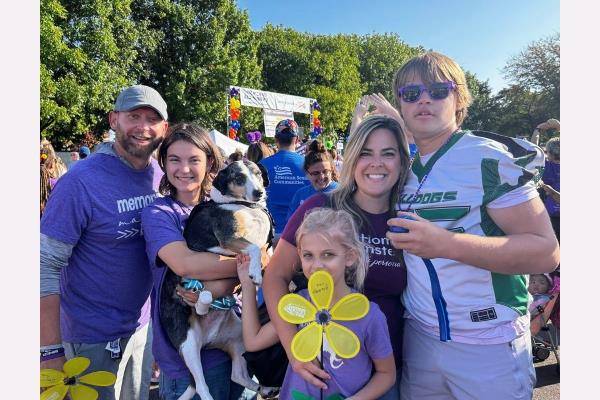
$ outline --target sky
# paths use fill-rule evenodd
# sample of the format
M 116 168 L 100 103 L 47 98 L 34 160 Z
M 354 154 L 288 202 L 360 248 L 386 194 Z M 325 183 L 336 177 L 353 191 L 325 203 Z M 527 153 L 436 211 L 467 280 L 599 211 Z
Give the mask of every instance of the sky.
M 488 80 L 491 88 L 495 92 L 509 85 L 501 71 L 511 57 L 516 55 L 532 42 L 560 32 L 560 0 L 429 0 L 425 1 L 385 0 L 322 0 L 309 2 L 288 0 L 238 0 L 239 7 L 248 11 L 253 30 L 261 30 L 268 22 L 302 32 L 322 34 L 354 33 L 358 34 L 387 33 L 397 33 L 404 42 L 412 46 L 422 46 L 445 54 L 457 61 L 464 69 L 473 73 L 482 81 Z

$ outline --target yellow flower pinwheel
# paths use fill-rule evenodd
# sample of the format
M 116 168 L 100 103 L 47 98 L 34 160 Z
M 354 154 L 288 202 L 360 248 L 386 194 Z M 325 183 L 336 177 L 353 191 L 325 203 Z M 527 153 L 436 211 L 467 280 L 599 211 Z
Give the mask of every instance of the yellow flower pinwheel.
M 302 296 L 295 294 L 285 294 L 278 303 L 278 313 L 285 321 L 295 324 L 310 323 L 294 335 L 291 345 L 291 349 L 295 358 L 303 362 L 309 362 L 316 357 L 322 345 L 323 337 L 323 331 L 336 355 L 343 358 L 351 358 L 357 355 L 360 348 L 360 342 L 355 334 L 351 330 L 340 324 L 333 322 L 333 320 L 346 321 L 357 320 L 365 316 L 369 310 L 369 301 L 364 295 L 357 293 L 352 293 L 343 297 L 330 309 L 334 291 L 333 279 L 329 272 L 321 270 L 311 275 L 308 284 L 309 295 L 314 305 Z
M 94 389 L 85 385 L 106 386 L 114 385 L 116 377 L 113 373 L 105 371 L 98 371 L 87 374 L 83 376 L 78 376 L 88 368 L 90 364 L 90 359 L 83 357 L 75 357 L 65 362 L 63 368 L 63 372 L 53 369 L 42 369 L 40 377 L 40 388 L 50 387 L 40 395 L 40 400 L 60 400 L 65 398 L 68 389 L 72 400 L 96 400 L 98 397 L 98 392 Z

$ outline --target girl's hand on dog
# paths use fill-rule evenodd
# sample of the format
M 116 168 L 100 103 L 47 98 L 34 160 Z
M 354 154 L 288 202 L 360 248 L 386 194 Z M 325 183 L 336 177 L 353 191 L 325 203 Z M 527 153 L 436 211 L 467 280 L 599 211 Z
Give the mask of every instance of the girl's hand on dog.
M 237 267 L 237 271 L 238 277 L 242 286 L 243 287 L 249 285 L 255 286 L 249 276 L 250 255 L 241 253 L 236 256 Z
M 194 293 L 192 290 L 188 290 L 179 285 L 176 286 L 176 291 L 177 295 L 179 295 L 186 304 L 192 307 L 194 307 L 199 297 L 199 292 Z

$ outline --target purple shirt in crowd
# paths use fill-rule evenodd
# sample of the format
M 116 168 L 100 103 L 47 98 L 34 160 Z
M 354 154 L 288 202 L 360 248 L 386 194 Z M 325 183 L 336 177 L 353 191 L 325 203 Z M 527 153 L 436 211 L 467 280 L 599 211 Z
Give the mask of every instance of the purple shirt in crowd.
M 365 213 L 373 229 L 372 233 L 368 227 L 363 227 L 359 233 L 361 241 L 367 245 L 367 251 L 369 258 L 369 268 L 364 285 L 364 293 L 370 300 L 378 305 L 386 318 L 392 343 L 396 365 L 399 370 L 402 365 L 402 343 L 404 320 L 403 321 L 404 308 L 401 301 L 401 297 L 407 282 L 405 265 L 401 262 L 399 255 L 385 235 L 388 227 L 387 222 L 389 218 L 388 213 L 374 214 Z M 316 207 L 324 207 L 326 203 L 326 196 L 322 193 L 317 193 L 306 200 L 290 218 L 281 237 L 289 243 L 296 246 L 295 235 L 298 228 L 302 222 L 307 211 Z
M 542 178 L 544 183 L 550 186 L 558 192 L 560 192 L 560 163 L 551 162 L 547 160 L 545 163 L 544 172 Z M 555 217 L 560 216 L 560 204 L 555 201 L 551 196 L 547 195 L 544 201 L 546 208 L 548 212 L 551 217 Z
M 342 394 L 345 398 L 353 395 L 365 386 L 371 378 L 373 365 L 372 360 L 382 359 L 391 356 L 393 351 L 390 342 L 390 338 L 383 313 L 375 303 L 371 302 L 369 311 L 365 317 L 355 321 L 334 321 L 348 328 L 357 335 L 360 342 L 360 350 L 355 357 L 348 359 L 339 358 L 333 351 L 324 335 L 323 354 L 323 369 L 332 377 L 327 382 L 328 389 L 323 392 L 323 398 L 336 394 Z M 291 391 L 296 391 L 311 396 L 315 399 L 319 398 L 320 393 L 318 388 L 307 382 L 293 371 L 290 365 L 288 366 L 280 394 L 279 400 L 295 399 Z M 310 300 L 308 292 L 305 288 L 299 294 Z
M 171 343 L 161 324 L 159 312 L 160 306 L 160 290 L 166 271 L 166 264 L 158 257 L 158 253 L 161 248 L 173 242 L 181 241 L 185 243 L 183 231 L 191 210 L 190 208 L 184 207 L 170 197 L 156 198 L 153 204 L 145 208 L 142 214 L 142 223 L 146 245 L 146 252 L 152 271 L 153 279 L 152 302 L 153 354 L 163 373 L 171 379 L 176 379 L 186 377 L 190 374 L 186 365 L 176 349 Z M 206 370 L 229 360 L 229 356 L 220 349 L 201 350 L 202 368 Z
M 59 179 L 51 194 L 41 221 L 41 232 L 51 238 L 74 246 L 68 265 L 61 270 L 60 287 L 61 332 L 64 341 L 74 343 L 97 343 L 130 336 L 139 327 L 148 323 L 149 311 L 147 302 L 152 286 L 152 276 L 145 253 L 145 243 L 141 230 L 141 210 L 155 199 L 156 193 L 153 187 L 155 169 L 152 164 L 141 170 L 132 169 L 114 155 L 97 153 L 78 163 Z

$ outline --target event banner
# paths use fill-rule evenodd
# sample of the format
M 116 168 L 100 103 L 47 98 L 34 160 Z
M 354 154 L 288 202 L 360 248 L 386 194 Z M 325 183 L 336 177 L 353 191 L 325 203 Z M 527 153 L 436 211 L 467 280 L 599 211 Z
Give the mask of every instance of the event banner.
M 258 90 L 240 87 L 239 89 L 241 105 L 244 106 L 249 106 L 272 110 L 295 112 L 310 114 L 311 112 L 310 104 L 314 99 Z
M 264 123 L 264 132 L 266 137 L 275 137 L 275 128 L 278 122 L 285 119 L 294 119 L 294 114 L 290 111 L 284 111 L 268 109 L 263 109 Z

